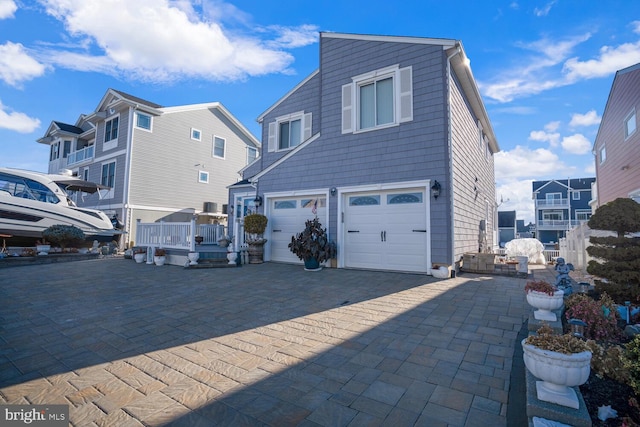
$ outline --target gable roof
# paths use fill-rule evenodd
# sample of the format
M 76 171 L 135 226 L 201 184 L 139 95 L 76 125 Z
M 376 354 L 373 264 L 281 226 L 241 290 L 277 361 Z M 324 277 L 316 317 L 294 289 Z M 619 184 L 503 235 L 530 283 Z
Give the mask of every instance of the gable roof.
M 79 134 L 83 133 L 85 131 L 84 130 L 76 126 L 57 121 L 53 121 L 53 122 L 61 131 L 70 133 Z

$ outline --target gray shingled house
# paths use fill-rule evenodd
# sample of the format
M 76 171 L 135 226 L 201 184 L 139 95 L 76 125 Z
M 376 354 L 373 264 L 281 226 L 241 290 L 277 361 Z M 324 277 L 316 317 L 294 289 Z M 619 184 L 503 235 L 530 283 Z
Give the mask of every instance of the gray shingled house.
M 244 179 L 230 188 L 229 198 L 235 220 L 229 225 L 237 244 L 242 243 L 242 218 L 257 209 L 270 219 L 266 233 L 265 261 L 301 263 L 286 247 L 294 234 L 302 230 L 305 220 L 317 215 L 338 247 L 337 268 L 358 268 L 430 273 L 434 264 L 456 266 L 465 252 L 475 252 L 492 248 L 497 238 L 494 172 L 494 155 L 499 148 L 461 42 L 457 40 L 334 33 L 320 33 L 320 67 L 278 100 L 257 119 L 262 125 L 262 155 L 241 171 Z

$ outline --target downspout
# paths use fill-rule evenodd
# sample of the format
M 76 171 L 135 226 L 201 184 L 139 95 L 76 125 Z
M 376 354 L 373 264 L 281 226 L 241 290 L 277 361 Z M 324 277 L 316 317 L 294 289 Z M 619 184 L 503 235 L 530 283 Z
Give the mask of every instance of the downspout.
M 135 241 L 137 236 L 131 236 L 132 225 L 132 221 L 130 209 L 130 185 L 131 177 L 132 157 L 133 135 L 131 123 L 133 123 L 133 110 L 130 106 L 129 111 L 129 117 L 127 129 L 127 148 L 125 166 L 125 188 L 123 192 L 123 204 L 122 202 L 125 217 L 127 242 Z
M 451 258 L 452 268 L 455 272 L 455 227 L 454 214 L 453 167 L 452 129 L 452 119 L 451 104 L 452 100 L 451 91 L 451 59 L 456 55 L 461 54 L 461 48 L 458 42 L 456 42 L 456 51 L 447 57 L 447 111 L 448 141 L 449 167 L 449 184 L 448 186 L 450 205 L 449 213 L 450 211 L 451 243 Z

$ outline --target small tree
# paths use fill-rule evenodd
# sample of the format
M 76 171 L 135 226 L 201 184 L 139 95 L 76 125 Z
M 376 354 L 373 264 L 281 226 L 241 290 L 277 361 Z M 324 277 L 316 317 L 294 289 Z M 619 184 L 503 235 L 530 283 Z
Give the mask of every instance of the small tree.
M 616 236 L 599 237 L 591 236 L 590 240 L 591 246 L 587 248 L 587 254 L 598 259 L 589 261 L 587 272 L 607 280 L 596 280 L 596 287 L 600 291 L 604 290 L 618 303 L 629 301 L 640 302 L 640 238 L 634 237 L 628 237 L 628 233 L 640 232 L 640 204 L 628 198 L 619 198 L 598 208 L 587 224 L 592 229 L 614 231 Z

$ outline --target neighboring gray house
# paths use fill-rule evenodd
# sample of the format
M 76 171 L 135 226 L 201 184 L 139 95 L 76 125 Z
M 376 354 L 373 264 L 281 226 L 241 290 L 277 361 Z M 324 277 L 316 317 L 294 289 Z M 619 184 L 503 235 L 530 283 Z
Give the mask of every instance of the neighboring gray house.
M 261 157 L 242 171 L 244 180 L 230 187 L 229 201 L 234 207 L 235 224 L 230 228 L 241 241 L 243 215 L 256 209 L 253 199 L 262 199 L 258 209 L 269 217 L 265 261 L 300 262 L 287 248 L 292 236 L 303 229 L 305 219 L 317 215 L 338 247 L 338 267 L 407 271 L 430 273 L 434 263 L 456 265 L 465 252 L 487 250 L 497 238 L 494 167 L 494 155 L 499 148 L 461 42 L 457 40 L 333 33 L 320 33 L 320 67 L 287 93 L 260 116 L 263 146 Z
M 135 238 L 135 223 L 138 218 L 147 223 L 161 220 L 188 221 L 194 214 L 198 214 L 198 223 L 226 223 L 227 186 L 239 180 L 238 171 L 258 157 L 260 142 L 218 102 L 170 107 L 165 107 L 110 88 L 90 115 L 81 115 L 74 125 L 53 121 L 39 142 L 50 146 L 49 174 L 67 170 L 84 179 L 113 187 L 99 199 L 98 194 L 76 199 L 77 205 L 100 209 L 110 215 L 116 214 L 125 225 L 126 237 L 121 243 L 122 247 Z

